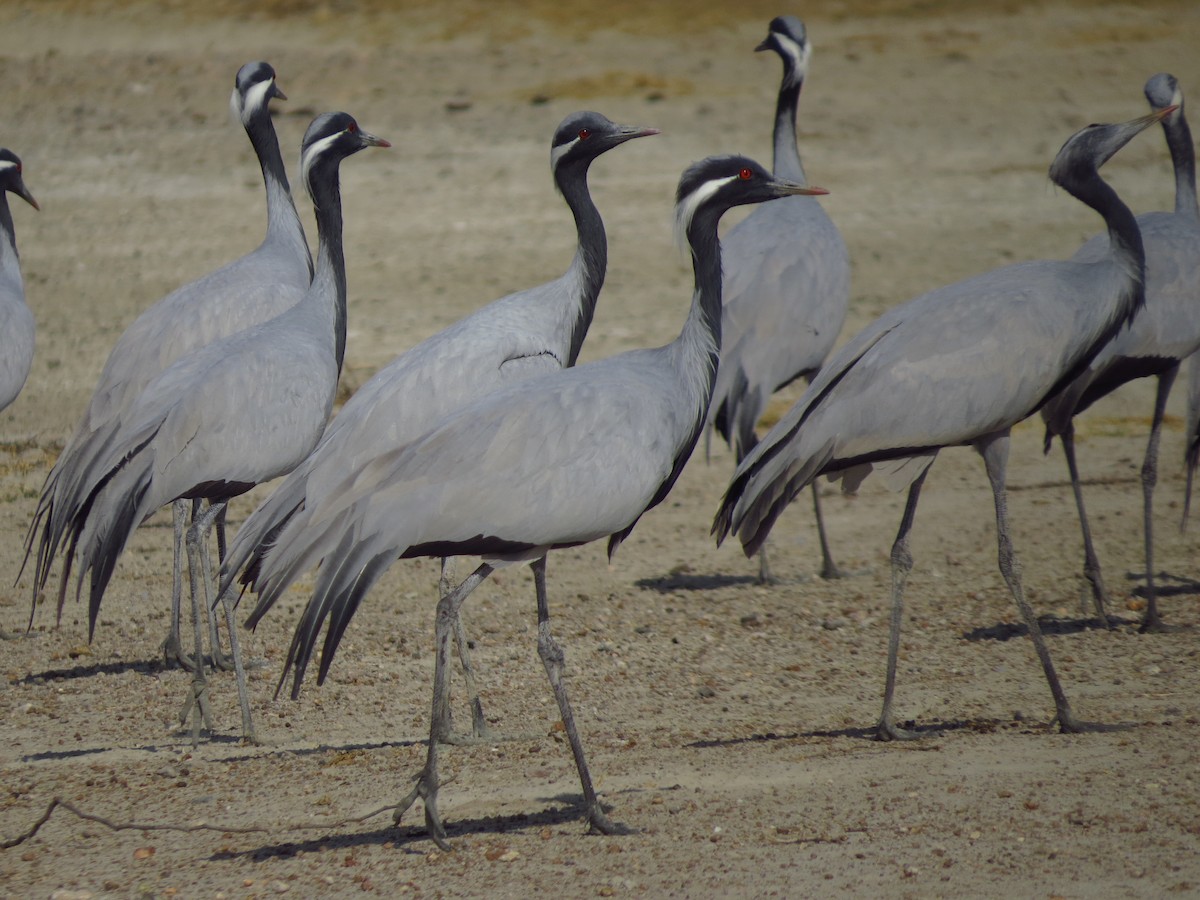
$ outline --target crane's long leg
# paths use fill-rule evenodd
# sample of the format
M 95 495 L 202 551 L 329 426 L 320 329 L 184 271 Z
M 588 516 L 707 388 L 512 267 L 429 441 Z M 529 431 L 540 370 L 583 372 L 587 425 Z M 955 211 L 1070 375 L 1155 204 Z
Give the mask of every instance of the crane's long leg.
M 843 578 L 843 574 L 833 559 L 831 553 L 822 513 L 817 482 L 815 479 L 810 485 L 813 497 L 815 519 L 821 548 L 822 558 L 821 578 L 828 580 Z
M 1107 592 L 1104 585 L 1099 561 L 1095 551 L 1085 506 L 1075 452 L 1073 423 L 1068 423 L 1061 435 L 1060 439 L 1067 462 L 1080 524 L 1085 556 L 1084 575 L 1090 586 L 1095 613 L 1108 626 L 1108 618 L 1107 611 L 1109 607 Z
M 844 574 L 837 565 L 832 556 L 824 523 L 817 485 L 815 481 L 811 485 L 815 517 L 822 557 L 822 566 L 819 574 L 822 579 L 830 580 L 842 578 Z M 766 542 L 759 548 L 759 571 L 758 580 L 760 584 L 770 584 L 776 581 L 770 570 L 766 552 Z
M 909 740 L 918 737 L 915 733 L 899 728 L 894 722 L 893 703 L 900 639 L 903 608 L 903 595 L 913 561 L 909 547 L 909 537 L 921 489 L 927 473 L 927 468 L 910 486 L 901 523 L 891 551 L 892 591 L 887 668 L 883 709 L 877 728 L 877 738 L 881 740 Z
M 844 574 L 836 564 L 832 556 L 823 518 L 819 496 L 818 480 L 814 479 L 810 485 L 813 494 L 814 512 L 822 556 L 822 568 L 820 574 L 821 578 L 828 580 L 843 578 Z M 811 385 L 816 375 L 815 371 L 807 376 L 806 383 Z
M 559 707 L 560 713 L 580 778 L 590 831 L 608 834 L 626 834 L 632 832 L 627 827 L 613 822 L 605 815 L 595 792 L 587 765 L 581 740 L 578 734 L 572 710 L 563 681 L 564 653 L 550 632 L 548 604 L 545 587 L 545 574 L 546 558 L 542 557 L 531 564 L 537 595 L 538 625 L 538 652 L 545 668 Z
M 773 584 L 776 580 L 770 570 L 766 552 L 766 541 L 759 548 L 759 566 L 758 583 L 764 585 Z
M 437 606 L 435 620 L 435 666 L 430 731 L 426 762 L 412 790 L 399 804 L 393 818 L 398 825 L 401 817 L 419 797 L 423 801 L 426 825 L 431 838 L 440 849 L 448 852 L 451 848 L 446 840 L 446 833 L 437 808 L 438 781 L 437 776 L 437 754 L 439 739 L 436 729 L 439 710 L 445 706 L 448 693 L 448 665 L 453 624 L 466 597 L 493 571 L 493 566 L 483 563 L 455 589 L 440 596 Z
M 1171 630 L 1158 615 L 1154 567 L 1153 540 L 1153 495 L 1157 480 L 1157 461 L 1162 422 L 1169 394 L 1179 369 L 1177 365 L 1159 375 L 1151 431 L 1141 473 L 1143 492 L 1144 534 L 1147 606 L 1140 630 L 1144 632 L 1159 632 Z
M 1024 594 L 1020 579 L 1019 565 L 1014 554 L 1008 522 L 1006 495 L 1006 470 L 1010 441 L 1010 434 L 1006 431 L 981 441 L 976 446 L 983 457 L 993 492 L 997 527 L 999 567 L 1026 625 L 1045 674 L 1055 702 L 1058 723 L 1062 732 L 1078 732 L 1098 730 L 1098 726 L 1081 723 L 1075 720 L 1057 674 L 1036 617 Z
M 213 582 L 206 552 L 213 523 L 222 519 L 227 504 L 223 503 L 212 504 L 192 521 L 187 534 L 188 556 L 194 607 L 201 601 L 211 621 L 215 616 L 210 589 Z M 222 596 L 217 599 L 222 603 L 229 632 L 232 666 L 235 673 L 242 720 L 243 740 L 247 743 L 257 743 L 249 702 L 247 682 L 234 617 L 234 605 L 230 596 Z M 201 710 L 204 714 L 206 727 L 212 730 L 211 719 L 207 711 L 207 686 L 202 679 L 194 681 L 193 690 L 181 713 L 181 725 L 198 702 L 202 704 Z M 198 739 L 198 725 L 193 718 L 193 740 Z
M 236 637 L 231 634 L 231 655 L 227 656 L 221 646 L 217 621 L 214 611 L 216 605 L 206 602 L 209 596 L 209 586 L 213 583 L 214 577 L 211 560 L 209 535 L 215 525 L 219 526 L 223 523 L 228 504 L 223 502 L 214 505 L 209 503 L 204 513 L 200 513 L 200 501 L 195 501 L 192 510 L 194 521 L 199 515 L 204 515 L 207 525 L 202 529 L 203 541 L 200 547 L 202 568 L 206 600 L 204 605 L 208 624 L 213 668 L 220 671 L 235 671 L 241 660 L 230 657 L 237 653 L 232 648 L 232 644 Z M 218 543 L 219 562 L 223 562 L 225 552 L 220 548 L 220 537 Z
M 191 691 L 181 713 L 181 726 L 191 714 L 192 721 L 191 729 L 193 744 L 198 743 L 202 718 L 204 727 L 211 732 L 213 728 L 208 699 L 207 684 L 203 664 L 203 638 L 201 620 L 202 613 L 200 609 L 202 566 L 200 555 L 200 542 L 206 535 L 205 531 L 202 536 L 199 527 L 204 520 L 193 520 L 186 533 L 186 547 L 189 567 L 193 615 L 193 628 L 195 644 L 195 663 Z
M 223 564 L 227 554 L 226 522 L 228 505 L 225 502 L 221 507 L 220 511 L 215 520 L 215 526 L 217 538 L 218 550 L 218 560 L 219 564 Z
M 249 700 L 247 679 L 239 641 L 237 635 L 237 624 L 235 620 L 235 609 L 233 598 L 227 594 L 219 599 L 224 608 L 237 687 L 242 723 L 243 742 L 247 744 L 259 744 L 254 727 Z
M 467 693 L 472 715 L 472 737 L 476 739 L 489 737 L 489 731 L 482 707 L 470 653 L 469 638 L 460 612 L 454 618 L 453 635 L 466 686 Z M 447 691 L 441 709 L 435 711 L 435 729 L 438 734 L 438 740 L 443 743 L 455 743 L 459 741 L 453 736 L 451 708 Z M 441 560 L 441 572 L 439 580 L 439 598 L 448 595 L 453 587 L 453 558 L 448 557 Z
M 171 615 L 170 630 L 162 646 L 164 661 L 167 666 L 178 665 L 186 671 L 194 671 L 194 661 L 187 657 L 182 648 L 181 641 L 182 617 L 182 564 L 184 553 L 184 536 L 187 525 L 188 505 L 187 500 L 178 500 L 172 503 L 173 535 L 174 542 L 173 559 Z

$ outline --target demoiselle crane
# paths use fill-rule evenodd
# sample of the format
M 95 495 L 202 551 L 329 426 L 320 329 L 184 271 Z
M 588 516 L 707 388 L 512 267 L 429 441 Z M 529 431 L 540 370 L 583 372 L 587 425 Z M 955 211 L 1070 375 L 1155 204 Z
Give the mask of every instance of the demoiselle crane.
M 78 490 L 92 475 L 91 469 L 102 448 L 127 421 L 128 410 L 149 383 L 177 360 L 210 343 L 270 319 L 299 302 L 309 287 L 313 268 L 304 230 L 294 205 L 269 107 L 271 99 L 287 99 L 277 85 L 275 70 L 265 62 L 250 62 L 238 69 L 230 106 L 245 129 L 260 164 L 266 191 L 267 229 L 263 242 L 248 255 L 177 289 L 141 313 L 117 340 L 104 366 L 91 399 L 47 477 L 26 538 L 26 561 L 36 542 L 34 600 L 50 577 L 50 568 L 68 526 L 79 511 L 64 504 L 65 496 L 87 497 Z M 164 647 L 165 658 L 192 667 L 182 651 L 179 638 L 182 577 L 183 538 L 189 502 L 180 499 L 173 508 L 175 539 L 171 629 Z M 219 657 L 219 645 L 213 644 L 214 659 Z M 63 595 L 60 590 L 57 606 L 61 612 Z
M 772 394 L 801 377 L 811 380 L 832 348 L 846 318 L 850 288 L 850 268 L 848 251 L 839 231 L 817 199 L 799 196 L 758 207 L 721 240 L 724 275 L 723 344 L 709 421 L 731 447 L 739 463 L 757 442 L 755 426 L 766 410 Z M 783 61 L 783 73 L 776 106 L 773 134 L 775 176 L 803 183 L 807 181 L 797 146 L 796 125 L 797 105 L 807 72 L 811 50 L 804 24 L 792 15 L 772 19 L 767 37 L 755 51 L 773 50 Z M 816 486 L 812 496 L 822 556 L 821 578 L 840 577 L 829 547 Z M 771 580 L 765 547 L 760 548 L 760 581 Z
M 15 228 L 7 197 L 10 192 L 20 197 L 36 209 L 40 207 L 22 179 L 22 163 L 18 156 L 7 148 L 0 148 L 0 410 L 6 408 L 15 400 L 25 383 L 32 365 L 35 337 L 35 321 L 32 312 L 26 304 L 24 286 L 15 236 Z
M 242 568 L 253 574 L 276 533 L 294 519 L 299 528 L 324 501 L 348 470 L 418 438 L 456 408 L 499 387 L 575 364 L 607 272 L 607 241 L 603 221 L 589 193 L 587 180 L 590 164 L 602 154 L 634 138 L 656 134 L 654 129 L 617 125 L 599 113 L 584 111 L 567 115 L 553 132 L 550 157 L 553 180 L 573 215 L 577 230 L 577 248 L 567 272 L 550 282 L 496 300 L 402 353 L 359 388 L 341 409 L 318 446 L 244 522 L 229 549 L 223 582 L 227 586 Z M 456 621 L 456 640 L 467 678 L 475 737 L 486 733 L 486 723 L 476 689 L 464 629 Z M 440 712 L 436 726 L 440 739 L 450 739 L 451 721 L 449 705 Z
M 121 553 L 138 524 L 162 506 L 180 499 L 206 499 L 211 506 L 188 528 L 187 543 L 194 607 L 210 585 L 200 576 L 199 553 L 211 525 L 229 499 L 291 470 L 315 448 L 331 412 L 345 349 L 347 286 L 342 241 L 343 223 L 339 179 L 340 161 L 368 147 L 391 145 L 363 130 L 348 113 L 328 113 L 314 119 L 302 141 L 301 177 L 316 209 L 318 250 L 313 281 L 299 303 L 270 320 L 208 344 L 175 362 L 149 383 L 129 407 L 90 465 L 76 495 L 66 495 L 67 508 L 77 511 L 64 529 L 64 582 L 77 555 L 76 595 L 89 575 L 89 637 L 94 630 L 100 604 Z M 240 690 L 245 685 L 233 627 L 230 631 Z M 245 694 L 241 693 L 244 735 L 253 738 Z M 203 667 L 197 658 L 196 698 L 202 698 Z M 226 609 L 232 625 L 232 606 Z
M 1144 304 L 1144 251 L 1134 216 L 1096 170 L 1133 137 L 1174 110 L 1170 107 L 1124 124 L 1088 126 L 1067 139 L 1049 168 L 1052 181 L 1104 216 L 1109 232 L 1109 253 L 1097 260 L 1037 261 L 1014 264 L 929 292 L 882 315 L 835 353 L 797 403 L 739 466 L 716 515 L 713 530 L 719 543 L 733 532 L 749 556 L 758 550 L 779 514 L 798 492 L 822 474 L 841 481 L 851 491 L 876 467 L 892 489 L 908 488 L 907 502 L 892 550 L 891 622 L 885 694 L 877 735 L 884 740 L 912 737 L 894 724 L 893 699 L 905 582 L 913 564 L 908 538 L 923 482 L 940 448 L 969 444 L 982 455 L 993 491 L 999 546 L 999 567 L 1027 627 L 1051 689 L 1062 731 L 1093 728 L 1074 719 L 1037 621 L 1023 592 L 1009 530 L 1005 479 L 1011 427 L 1034 412 L 1077 377 Z
M 1170 74 L 1158 73 L 1146 82 L 1144 92 L 1153 110 L 1175 107 L 1175 111 L 1161 121 L 1174 165 L 1176 191 L 1174 212 L 1151 212 L 1136 217 L 1146 253 L 1146 307 L 1095 358 L 1080 375 L 1040 410 L 1046 425 L 1046 450 L 1056 435 L 1060 437 L 1068 465 L 1081 526 L 1085 554 L 1084 575 L 1090 586 L 1097 614 L 1107 623 L 1108 598 L 1086 515 L 1075 452 L 1073 417 L 1122 385 L 1141 377 L 1156 376 L 1157 388 L 1149 438 L 1141 472 L 1143 502 L 1147 603 L 1141 630 L 1158 631 L 1165 627 L 1158 613 L 1154 575 L 1153 534 L 1153 494 L 1157 479 L 1157 459 L 1165 407 L 1182 361 L 1200 350 L 1200 210 L 1197 206 L 1194 151 L 1178 82 Z M 1098 234 L 1081 247 L 1074 258 L 1084 261 L 1102 259 L 1108 251 L 1107 236 Z
M 545 574 L 546 553 L 607 537 L 610 558 L 644 513 L 666 497 L 693 450 L 705 422 L 720 348 L 721 284 L 717 227 L 720 216 L 732 206 L 824 191 L 775 178 L 756 163 L 740 155 L 708 158 L 686 169 L 678 185 L 677 224 L 691 251 L 696 282 L 691 307 L 679 337 L 662 347 L 632 351 L 502 388 L 460 409 L 417 440 L 359 464 L 304 519 L 286 525 L 254 570 L 249 586 L 261 596 L 248 624 L 254 625 L 303 571 L 320 563 L 316 586 L 293 637 L 280 686 L 290 671 L 296 697 L 322 627 L 329 620 L 318 674 L 323 681 L 349 621 L 373 583 L 397 558 L 467 554 L 483 557 L 483 563 L 454 590 L 439 600 L 435 622 L 436 654 L 431 726 L 426 764 L 396 818 L 420 796 L 432 839 L 446 848 L 445 831 L 437 809 L 437 736 L 432 727 L 445 692 L 452 623 L 467 595 L 498 567 L 518 562 L 531 562 L 537 595 L 539 652 L 555 695 L 581 781 L 590 829 L 607 833 L 618 829 L 606 816 L 594 791 L 563 679 L 564 654 L 551 633 Z

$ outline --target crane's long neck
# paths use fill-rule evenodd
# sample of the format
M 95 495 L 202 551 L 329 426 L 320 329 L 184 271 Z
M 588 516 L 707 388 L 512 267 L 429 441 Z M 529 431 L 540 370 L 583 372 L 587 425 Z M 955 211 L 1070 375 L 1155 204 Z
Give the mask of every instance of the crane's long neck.
M 680 365 L 687 381 L 692 387 L 701 425 L 706 418 L 715 380 L 721 344 L 722 282 L 720 248 L 717 232 L 718 217 L 700 210 L 688 226 L 686 234 L 692 257 L 695 282 L 692 304 L 677 343 L 681 353 Z
M 17 284 L 21 284 L 21 276 L 19 262 L 19 257 L 16 245 L 14 224 L 8 200 L 7 192 L 0 189 L 0 270 L 8 279 L 15 279 Z
M 282 156 L 278 139 L 268 111 L 264 108 L 261 113 L 255 116 L 245 127 L 260 164 L 265 185 L 268 217 L 267 240 L 290 245 L 295 252 L 305 260 L 311 273 L 312 263 L 302 223 L 295 206 Z
M 347 287 L 343 246 L 343 219 L 337 163 L 332 162 L 309 171 L 309 187 L 314 203 L 317 224 L 318 246 L 314 277 L 306 300 L 313 300 L 328 309 L 332 308 L 336 359 L 339 375 L 344 361 L 347 326 Z
M 1119 268 L 1127 277 L 1127 283 L 1123 286 L 1114 325 L 1121 325 L 1145 304 L 1145 253 L 1141 234 L 1133 213 L 1096 171 L 1092 170 L 1079 178 L 1062 185 L 1074 196 L 1101 214 L 1106 222 L 1113 259 Z
M 807 182 L 798 149 L 796 133 L 798 102 L 804 79 L 796 77 L 795 73 L 786 68 L 777 99 L 773 137 L 773 173 L 778 177 L 796 181 L 803 184 Z
M 579 289 L 578 302 L 571 324 L 570 342 L 566 365 L 574 365 L 593 317 L 598 298 L 605 278 L 607 262 L 607 240 L 603 221 L 591 197 L 587 182 L 587 162 L 566 166 L 556 172 L 556 182 L 574 218 L 577 230 L 578 246 L 571 266 Z
M 1200 205 L 1198 207 L 1195 166 L 1195 155 L 1190 128 L 1181 108 L 1177 113 L 1168 116 L 1162 124 L 1173 164 L 1175 179 L 1175 213 L 1189 218 L 1194 221 L 1200 221 Z

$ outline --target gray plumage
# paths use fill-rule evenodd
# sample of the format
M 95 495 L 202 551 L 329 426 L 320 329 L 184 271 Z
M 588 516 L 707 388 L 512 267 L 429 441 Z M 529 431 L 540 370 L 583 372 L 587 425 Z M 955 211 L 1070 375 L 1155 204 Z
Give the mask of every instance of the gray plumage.
M 14 193 L 38 210 L 38 204 L 22 180 L 22 161 L 9 149 L 0 147 L 0 411 L 16 399 L 28 376 L 34 355 L 35 327 L 34 317 L 25 300 L 24 285 L 16 243 L 14 223 L 8 201 L 8 193 Z
M 1108 601 L 1099 562 L 1090 535 L 1074 450 L 1073 417 L 1124 384 L 1139 377 L 1156 376 L 1157 386 L 1151 429 L 1141 475 L 1143 489 L 1144 541 L 1148 602 L 1142 625 L 1143 631 L 1163 628 L 1157 609 L 1153 549 L 1153 493 L 1157 478 L 1157 455 L 1165 406 L 1182 361 L 1200 349 L 1200 210 L 1197 205 L 1194 149 L 1183 106 L 1183 95 L 1174 76 L 1160 72 L 1145 83 L 1145 95 L 1153 109 L 1176 108 L 1162 122 L 1175 173 L 1175 207 L 1173 212 L 1152 212 L 1136 217 L 1146 253 L 1146 304 L 1125 330 L 1121 331 L 1065 389 L 1043 407 L 1047 451 L 1054 436 L 1059 436 L 1067 459 L 1083 535 L 1085 557 L 1084 570 L 1098 615 L 1106 622 Z M 1107 252 L 1107 235 L 1095 235 L 1074 256 L 1081 261 L 1101 260 Z
M 589 823 L 601 832 L 613 830 L 595 796 L 561 680 L 562 654 L 550 635 L 544 583 L 544 556 L 550 551 L 608 537 L 610 556 L 644 513 L 665 498 L 694 447 L 706 417 L 720 344 L 720 265 L 716 223 L 730 206 L 805 192 L 822 192 L 775 179 L 750 159 L 723 156 L 699 163 L 685 171 L 678 190 L 678 219 L 692 252 L 696 283 L 691 309 L 679 338 L 664 347 L 629 352 L 499 389 L 453 413 L 422 437 L 346 471 L 340 483 L 301 520 L 287 524 L 260 562 L 250 587 L 261 595 L 249 622 L 253 625 L 303 571 L 320 563 L 316 588 L 297 628 L 286 662 L 296 695 L 324 622 L 329 620 L 318 676 L 323 680 L 349 620 L 371 586 L 396 558 L 466 554 L 482 556 L 485 564 L 438 604 L 434 708 L 444 690 L 450 624 L 466 594 L 497 566 L 520 561 L 533 562 L 539 609 L 539 650 L 558 700 L 582 782 Z M 432 836 L 441 843 L 445 835 L 436 811 L 436 735 L 431 731 L 426 769 L 401 811 L 421 795 Z
M 799 196 L 757 207 L 722 239 L 724 307 L 721 359 L 708 420 L 741 461 L 757 442 L 754 427 L 765 411 L 773 393 L 801 377 L 811 380 L 832 348 L 846 317 L 850 288 L 849 254 L 841 235 L 818 199 Z M 772 50 L 780 56 L 784 67 L 773 121 L 774 175 L 800 183 L 807 183 L 796 139 L 797 105 L 806 75 L 811 50 L 804 24 L 793 15 L 772 19 L 767 37 L 755 50 Z M 826 538 L 815 489 L 814 500 L 823 559 L 822 577 L 838 575 Z M 760 552 L 760 578 L 769 579 L 765 551 Z
M 570 114 L 557 126 L 550 145 L 553 181 L 576 219 L 578 246 L 568 270 L 553 281 L 498 299 L 401 354 L 358 389 L 331 424 L 319 446 L 244 523 L 230 547 L 223 580 L 226 586 L 244 568 L 252 578 L 274 535 L 293 518 L 301 529 L 311 512 L 327 498 L 347 471 L 416 439 L 452 411 L 496 388 L 575 364 L 607 272 L 607 241 L 602 219 L 588 192 L 588 166 L 601 154 L 633 138 L 655 134 L 656 130 L 617 125 L 598 113 L 584 111 Z M 474 728 L 482 729 L 482 714 L 480 710 Z
M 346 288 L 338 166 L 344 158 L 367 147 L 390 145 L 364 131 L 346 113 L 320 115 L 306 131 L 301 154 L 302 179 L 316 208 L 319 248 L 313 281 L 300 302 L 270 320 L 211 343 L 175 362 L 146 386 L 88 466 L 90 475 L 65 502 L 77 512 L 65 528 L 64 582 L 78 556 L 77 594 L 89 575 L 89 633 L 94 627 L 102 598 L 117 561 L 137 525 L 161 506 L 179 499 L 204 499 L 218 505 L 256 485 L 287 473 L 308 455 L 319 439 L 331 410 L 344 352 L 346 329 Z
M 1137 133 L 1164 117 L 1161 112 L 1122 125 L 1089 126 L 1068 139 L 1050 167 L 1051 180 L 1103 215 L 1109 228 L 1110 252 L 1100 259 L 1016 263 L 925 294 L 882 315 L 834 354 L 801 398 L 740 465 L 718 511 L 713 529 L 719 541 L 735 533 L 747 554 L 757 551 L 778 515 L 802 488 L 824 473 L 852 489 L 875 468 L 893 489 L 909 488 L 908 502 L 892 553 L 893 585 L 888 675 L 879 733 L 885 738 L 906 736 L 894 723 L 891 709 L 904 582 L 912 563 L 907 540 L 921 486 L 939 448 L 970 444 L 983 455 L 994 493 L 1002 572 L 1035 644 L 1054 697 L 1060 724 L 1066 731 L 1078 729 L 1056 675 L 1037 622 L 1023 594 L 1009 535 L 1004 481 L 1010 429 L 1077 377 L 1143 304 L 1144 253 L 1134 217 L 1096 170 Z
M 276 85 L 275 71 L 265 61 L 245 64 L 237 74 L 230 105 L 244 127 L 259 160 L 266 192 L 267 228 L 264 240 L 253 252 L 171 293 L 140 314 L 120 337 L 108 357 L 90 401 L 46 479 L 26 540 L 26 560 L 36 542 L 34 599 L 49 580 L 51 566 L 69 524 L 80 512 L 66 498 L 86 499 L 84 487 L 96 477 L 96 465 L 117 432 L 129 424 L 128 410 L 149 383 L 180 359 L 213 342 L 270 319 L 298 303 L 308 289 L 312 273 L 312 262 L 302 225 L 293 202 L 269 108 L 270 100 L 285 97 Z M 179 549 L 176 545 L 176 581 L 171 639 L 177 644 Z M 60 590 L 59 610 L 64 596 Z

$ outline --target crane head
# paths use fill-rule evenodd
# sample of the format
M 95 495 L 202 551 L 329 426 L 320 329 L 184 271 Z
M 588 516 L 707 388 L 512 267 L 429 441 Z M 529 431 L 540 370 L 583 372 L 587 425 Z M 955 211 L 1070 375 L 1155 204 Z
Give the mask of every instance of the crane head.
M 6 148 L 0 148 L 0 189 L 12 192 L 23 199 L 37 210 L 41 208 L 25 185 L 22 176 L 22 163 L 16 154 Z

